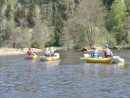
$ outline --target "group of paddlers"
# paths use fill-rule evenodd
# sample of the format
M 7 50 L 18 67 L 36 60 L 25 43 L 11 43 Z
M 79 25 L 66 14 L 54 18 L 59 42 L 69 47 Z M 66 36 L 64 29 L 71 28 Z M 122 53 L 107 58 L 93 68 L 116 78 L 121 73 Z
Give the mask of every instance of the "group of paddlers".
M 113 56 L 113 54 L 111 50 L 110 48 L 109 50 L 108 44 L 105 44 L 105 49 L 103 49 L 102 53 L 103 53 L 105 58 L 108 58 Z M 98 49 L 97 50 L 96 46 L 93 45 L 91 48 L 92 50 L 91 54 L 91 58 L 99 58 L 100 57 L 100 53 Z M 51 47 L 50 49 L 48 48 L 45 49 L 44 56 L 51 57 L 49 56 L 54 56 L 54 53 L 56 49 L 55 47 Z M 34 50 L 34 49 L 29 48 L 28 52 L 27 50 L 27 55 L 29 56 L 32 55 L 30 56 L 37 55 L 35 51 Z
M 49 48 L 51 49 L 47 48 L 45 50 L 44 56 L 54 56 L 54 55 L 56 48 L 54 47 Z M 29 56 L 33 56 L 37 55 L 33 48 L 31 49 L 30 47 L 27 52 L 28 57 Z
M 109 50 L 108 44 L 105 44 L 105 49 L 103 49 L 102 53 L 103 53 L 105 58 L 108 58 L 113 56 L 113 54 L 111 50 L 110 48 Z M 99 58 L 100 57 L 100 53 L 98 49 L 97 50 L 96 46 L 92 46 L 91 48 L 92 50 L 91 54 L 91 58 Z

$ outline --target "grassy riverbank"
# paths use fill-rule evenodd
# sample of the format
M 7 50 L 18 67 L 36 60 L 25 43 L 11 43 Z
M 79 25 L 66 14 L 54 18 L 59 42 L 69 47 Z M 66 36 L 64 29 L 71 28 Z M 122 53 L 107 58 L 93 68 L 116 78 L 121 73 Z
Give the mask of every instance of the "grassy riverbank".
M 7 48 L 1 47 L 0 49 L 0 53 L 1 57 L 3 55 L 13 55 L 22 54 L 26 54 L 26 53 L 28 49 L 28 48 L 21 49 L 11 48 Z M 43 50 L 42 49 L 38 49 L 34 48 L 34 51 L 38 52 L 42 52 Z

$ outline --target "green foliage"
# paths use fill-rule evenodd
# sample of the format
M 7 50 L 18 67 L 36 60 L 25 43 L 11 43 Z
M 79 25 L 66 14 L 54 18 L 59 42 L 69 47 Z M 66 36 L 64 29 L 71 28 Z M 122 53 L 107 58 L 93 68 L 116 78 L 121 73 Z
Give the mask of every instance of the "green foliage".
M 110 10 L 110 7 L 114 1 L 115 0 L 103 0 L 104 5 L 106 5 L 107 9 Z
M 39 44 L 38 43 L 34 41 L 33 43 L 32 41 L 31 47 L 34 48 L 39 48 Z
M 120 44 L 120 46 L 128 45 L 127 44 L 125 40 L 124 40 L 122 40 Z
M 124 0 L 127 7 L 127 11 L 129 12 L 130 15 L 130 0 Z
M 126 7 L 125 3 L 122 2 L 122 0 L 115 0 L 112 5 L 111 8 L 110 12 L 109 13 L 108 30 L 109 28 L 110 31 L 121 32 L 123 30 L 124 22 L 126 15 L 128 15 L 126 11 Z
M 127 33 L 128 33 L 129 29 L 129 17 L 127 22 L 125 22 L 125 19 L 128 14 L 125 12 L 128 11 L 130 14 L 130 0 L 125 0 L 125 3 L 120 2 L 123 0 L 68 0 L 0 0 L 0 46 L 6 46 L 9 44 L 8 46 L 21 47 L 28 47 L 33 46 L 31 47 L 41 48 L 45 46 L 60 46 L 61 44 L 60 39 L 63 39 L 62 42 L 67 48 L 72 49 L 76 49 L 82 46 L 86 45 L 87 46 L 91 44 L 89 43 L 94 43 L 98 45 L 105 44 L 103 43 L 108 43 L 112 45 L 116 45 L 116 42 L 120 42 L 124 43 L 122 37 L 122 32 L 125 33 L 126 39 L 125 41 L 130 43 L 129 39 L 129 33 L 127 37 Z M 105 29 L 106 14 L 107 10 L 105 8 L 106 5 L 109 11 L 111 5 L 111 9 L 108 15 L 107 28 L 111 33 L 107 32 L 103 32 L 103 29 Z M 64 28 L 68 28 L 65 31 L 64 30 L 63 32 Z M 125 27 L 126 30 L 124 30 L 124 25 Z M 114 37 L 118 38 L 116 39 L 116 41 Z M 126 2 L 126 7 L 125 5 Z M 127 5 L 127 9 L 126 8 Z
M 65 1 L 63 0 L 59 0 L 58 3 L 58 9 L 61 16 L 64 20 L 67 20 L 67 14 L 65 13 L 67 9 L 67 5 Z
M 129 30 L 127 38 L 128 40 L 129 46 L 130 44 L 130 32 Z
M 54 37 L 53 38 L 55 47 L 56 46 L 60 46 L 60 38 L 64 25 L 63 19 L 60 17 L 58 17 L 57 20 L 54 31 Z
M 125 23 L 125 19 L 128 14 L 126 11 L 126 6 L 124 2 L 121 1 L 123 0 L 115 0 L 112 5 L 111 8 L 111 9 L 108 14 L 109 15 L 108 18 L 107 27 L 110 32 L 115 32 L 116 38 L 118 43 L 122 42 L 121 41 L 121 32 L 123 32 Z

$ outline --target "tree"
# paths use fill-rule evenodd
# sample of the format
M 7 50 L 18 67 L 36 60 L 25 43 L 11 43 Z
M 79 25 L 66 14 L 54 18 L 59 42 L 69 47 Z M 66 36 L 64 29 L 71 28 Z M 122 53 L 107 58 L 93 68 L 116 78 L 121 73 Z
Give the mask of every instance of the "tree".
M 35 11 L 34 15 L 33 20 L 34 18 L 34 25 L 35 23 L 33 30 L 34 28 L 33 32 L 32 37 L 32 47 L 39 48 L 43 48 L 44 47 L 46 42 L 48 41 L 49 35 L 48 27 L 43 23 L 41 12 L 40 8 L 37 4 L 35 7 L 35 9 L 34 13 Z
M 107 27 L 110 32 L 114 32 L 115 33 L 118 44 L 121 42 L 121 33 L 122 33 L 124 29 L 125 21 L 126 17 L 128 14 L 126 11 L 126 7 L 125 3 L 121 0 L 115 0 L 110 8 L 111 8 L 111 9 L 108 14 L 108 18 Z
M 130 0 L 124 0 L 127 7 L 127 11 L 129 12 L 130 15 Z
M 104 5 L 106 5 L 107 9 L 110 10 L 110 7 L 114 1 L 115 0 L 103 0 Z
M 67 8 L 66 2 L 63 0 L 59 0 L 55 1 L 58 3 L 56 5 L 54 0 L 53 3 L 53 18 L 54 30 L 54 34 L 52 36 L 52 41 L 51 41 L 53 45 L 58 46 L 60 46 L 60 38 L 64 25 L 64 21 L 67 20 L 67 16 L 65 12 L 66 12 Z
M 71 40 L 74 47 L 79 47 L 84 45 L 97 44 L 97 40 L 99 40 L 99 38 L 102 34 L 101 35 L 102 31 L 101 31 L 103 27 L 105 28 L 104 26 L 105 22 L 105 18 L 106 12 L 105 14 L 105 9 L 101 1 L 99 0 L 82 0 L 79 5 L 77 12 L 76 17 L 73 17 L 73 19 L 69 19 L 67 23 L 68 23 L 67 26 L 68 24 L 67 28 L 69 29 L 69 33 L 71 37 L 70 37 L 71 39 L 69 41 Z M 67 36 L 65 33 L 64 36 Z M 100 27 L 100 31 L 99 29 Z

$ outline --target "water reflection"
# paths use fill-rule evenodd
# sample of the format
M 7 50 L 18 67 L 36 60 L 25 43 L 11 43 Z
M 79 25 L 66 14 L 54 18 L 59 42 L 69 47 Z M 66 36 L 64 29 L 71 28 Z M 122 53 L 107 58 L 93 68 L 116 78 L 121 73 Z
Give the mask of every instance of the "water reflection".
M 120 69 L 124 69 L 124 65 L 120 64 L 103 64 L 89 63 L 91 64 L 88 63 L 84 65 L 84 74 L 87 76 L 91 76 L 89 77 L 93 76 L 100 77 L 100 76 L 103 77 L 111 77 L 115 75 L 115 71 L 116 71 Z
M 1 94 L 1 98 L 15 98 L 17 95 L 17 98 L 70 98 L 95 98 L 95 96 L 98 98 L 129 98 L 130 92 L 130 85 L 129 87 L 130 81 L 130 72 L 129 74 L 130 66 L 129 68 L 130 63 L 129 59 L 125 60 L 125 65 L 121 64 L 106 64 L 86 63 L 85 60 L 81 60 L 79 59 L 83 54 L 84 53 L 71 51 L 68 53 L 69 52 L 64 52 L 60 51 L 61 59 L 56 61 L 48 62 L 37 60 L 23 60 L 23 56 L 19 55 L 17 56 L 13 56 L 2 58 L 0 60 L 0 85 L 1 89 L 0 94 Z
M 47 67 L 58 66 L 60 64 L 60 60 L 55 60 L 53 61 L 47 61 L 46 63 Z
M 102 74 L 101 75 L 105 77 L 109 77 L 114 75 L 114 70 L 113 65 L 102 64 L 103 68 L 102 70 Z

